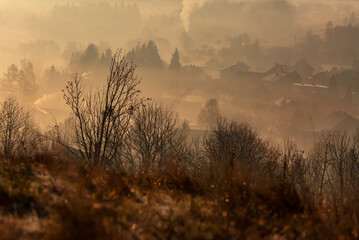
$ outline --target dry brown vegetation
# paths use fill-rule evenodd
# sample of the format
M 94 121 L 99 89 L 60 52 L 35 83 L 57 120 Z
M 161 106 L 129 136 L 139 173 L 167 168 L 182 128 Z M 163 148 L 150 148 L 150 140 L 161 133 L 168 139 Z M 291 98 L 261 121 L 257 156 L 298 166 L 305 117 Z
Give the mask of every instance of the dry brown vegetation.
M 326 202 L 312 202 L 304 195 L 299 195 L 292 184 L 280 182 L 277 178 L 260 172 L 246 171 L 242 168 L 236 168 L 233 172 L 242 172 L 221 180 L 217 179 L 209 181 L 202 177 L 194 176 L 191 172 L 180 166 L 166 165 L 162 171 L 139 172 L 135 174 L 99 167 L 93 167 L 75 163 L 71 160 L 61 159 L 50 154 L 42 154 L 32 158 L 14 159 L 3 158 L 0 162 L 0 202 L 1 210 L 0 229 L 3 239 L 182 239 L 347 239 L 358 238 L 358 217 L 357 198 L 349 198 L 339 206 Z

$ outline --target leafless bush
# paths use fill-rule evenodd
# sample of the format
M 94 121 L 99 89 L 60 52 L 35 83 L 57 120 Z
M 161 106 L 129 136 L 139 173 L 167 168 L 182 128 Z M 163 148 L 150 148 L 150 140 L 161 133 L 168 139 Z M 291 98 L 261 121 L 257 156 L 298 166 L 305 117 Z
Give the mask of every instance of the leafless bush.
M 78 76 L 68 83 L 65 90 L 63 90 L 66 103 L 70 108 L 73 114 L 73 125 L 72 134 L 66 138 L 59 136 L 57 140 L 80 159 L 95 165 L 110 165 L 120 160 L 123 152 L 123 146 L 124 138 L 129 128 L 130 121 L 135 110 L 141 106 L 143 101 L 139 96 L 140 91 L 136 89 L 140 82 L 135 75 L 135 66 L 131 63 L 126 62 L 125 58 L 120 50 L 114 56 L 111 62 L 109 75 L 103 89 L 94 91 L 85 92 L 82 79 Z
M 198 116 L 198 122 L 210 128 L 214 126 L 221 115 L 220 116 L 220 111 L 218 105 L 218 101 L 215 99 L 211 99 L 206 102 L 205 106 L 200 112 Z
M 224 172 L 228 176 L 230 171 L 234 168 L 235 165 L 239 164 L 247 169 L 260 168 L 266 156 L 268 148 L 268 144 L 261 139 L 248 123 L 239 123 L 223 118 L 219 118 L 213 129 L 203 141 L 204 153 L 210 162 L 211 172 L 218 171 L 220 166 L 227 168 Z
M 343 201 L 347 196 L 355 193 L 359 182 L 359 131 L 354 135 L 350 136 L 347 131 L 341 130 L 333 130 L 331 131 L 322 133 L 322 134 L 315 145 L 314 150 L 311 156 L 311 165 L 313 188 L 314 193 L 321 197 L 330 197 L 334 200 L 338 200 Z
M 135 114 L 128 137 L 128 158 L 131 164 L 138 168 L 146 170 L 156 167 L 161 168 L 166 160 L 170 158 L 180 161 L 182 159 L 185 145 L 185 137 L 183 129 L 179 125 L 178 119 L 175 113 L 163 104 L 156 102 L 150 102 L 138 110 Z
M 13 97 L 9 97 L 1 104 L 0 115 L 0 127 L 1 147 L 2 153 L 6 156 L 11 156 L 28 155 L 34 152 L 37 148 L 39 137 L 38 131 L 36 125 L 30 115 L 30 113 L 25 111 Z
M 293 141 L 287 138 L 284 141 L 281 147 L 281 152 L 279 160 L 280 172 L 282 183 L 287 184 L 288 182 L 294 186 L 303 193 L 307 192 L 308 187 L 307 182 L 307 177 L 309 165 L 306 158 L 304 156 L 304 152 L 299 150 Z

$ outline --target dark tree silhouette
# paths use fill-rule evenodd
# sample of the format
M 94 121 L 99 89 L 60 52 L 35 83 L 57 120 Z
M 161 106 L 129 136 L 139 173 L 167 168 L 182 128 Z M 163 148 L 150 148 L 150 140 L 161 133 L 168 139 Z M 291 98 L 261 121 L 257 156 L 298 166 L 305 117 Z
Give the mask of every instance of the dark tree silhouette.
M 227 177 L 231 176 L 233 170 L 235 166 L 240 166 L 245 167 L 248 169 L 260 169 L 261 165 L 265 159 L 268 149 L 268 144 L 259 137 L 258 133 L 253 130 L 251 126 L 245 123 L 238 123 L 234 121 L 231 121 L 225 118 L 218 118 L 216 122 L 208 136 L 204 138 L 203 144 L 206 157 L 210 162 L 210 171 L 212 175 L 220 172 L 225 173 Z M 221 169 L 221 171 L 217 170 Z
M 18 67 L 14 64 L 13 64 L 9 66 L 6 73 L 4 73 L 4 76 L 2 80 L 2 84 L 4 89 L 5 90 L 12 94 L 14 92 L 16 84 L 20 75 L 20 73 Z
M 127 57 L 126 55 L 127 60 L 132 61 L 137 65 L 140 67 L 156 69 L 160 69 L 163 68 L 163 62 L 158 52 L 158 49 L 154 41 L 149 41 L 147 44 L 145 43 L 141 45 L 138 45 L 129 52 L 128 51 Z
M 151 102 L 139 109 L 135 114 L 129 137 L 129 152 L 132 164 L 139 165 L 140 169 L 148 170 L 154 167 L 161 168 L 166 160 L 173 156 L 176 159 L 181 159 L 181 154 L 183 151 L 183 147 L 185 140 L 185 135 L 181 128 L 180 128 L 176 114 L 161 103 Z
M 203 108 L 199 114 L 198 119 L 199 123 L 200 123 L 208 127 L 212 127 L 217 121 L 220 116 L 220 113 L 218 105 L 218 101 L 215 99 L 211 99 L 207 101 L 204 108 Z
M 80 58 L 80 62 L 84 64 L 91 64 L 96 63 L 99 59 L 100 54 L 99 53 L 98 47 L 94 44 L 90 44 Z
M 29 113 L 25 111 L 18 103 L 13 97 L 9 97 L 1 104 L 0 115 L 0 141 L 3 154 L 6 156 L 25 154 L 30 152 L 35 149 L 37 144 L 35 136 L 37 133 L 35 124 L 32 119 Z
M 36 83 L 36 77 L 34 72 L 33 65 L 29 60 L 22 60 L 21 63 L 21 67 L 19 79 L 18 83 L 20 90 L 20 94 L 22 94 L 24 98 L 28 100 L 31 99 L 35 99 L 38 88 L 38 86 Z
M 62 144 L 76 156 L 84 161 L 88 161 L 94 165 L 111 165 L 120 160 L 123 148 L 124 138 L 129 128 L 130 121 L 135 110 L 142 105 L 143 100 L 139 97 L 140 91 L 136 89 L 140 82 L 135 75 L 135 66 L 127 61 L 120 50 L 114 56 L 110 65 L 110 71 L 104 89 L 84 93 L 83 80 L 77 75 L 74 80 L 69 82 L 65 90 L 63 90 L 66 103 L 70 108 L 74 116 L 73 121 L 73 131 L 69 138 L 63 138 L 57 128 L 55 128 L 58 134 L 58 141 Z
M 180 61 L 178 49 L 176 48 L 175 52 L 173 53 L 169 67 L 169 70 L 177 71 L 181 70 L 182 67 Z
M 10 65 L 7 70 L 2 80 L 2 86 L 6 93 L 24 100 L 33 100 L 36 96 L 38 86 L 36 83 L 36 77 L 34 73 L 33 64 L 29 60 L 23 59 L 21 62 L 21 66 L 20 70 L 15 64 Z

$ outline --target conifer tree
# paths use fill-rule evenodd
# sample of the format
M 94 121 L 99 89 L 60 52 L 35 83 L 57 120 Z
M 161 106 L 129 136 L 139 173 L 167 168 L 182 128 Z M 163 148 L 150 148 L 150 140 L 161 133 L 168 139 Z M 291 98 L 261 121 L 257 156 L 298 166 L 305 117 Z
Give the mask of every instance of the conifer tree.
M 180 70 L 182 66 L 181 65 L 179 58 L 179 55 L 177 47 L 174 53 L 173 53 L 169 67 L 169 70 L 172 70 L 176 71 Z

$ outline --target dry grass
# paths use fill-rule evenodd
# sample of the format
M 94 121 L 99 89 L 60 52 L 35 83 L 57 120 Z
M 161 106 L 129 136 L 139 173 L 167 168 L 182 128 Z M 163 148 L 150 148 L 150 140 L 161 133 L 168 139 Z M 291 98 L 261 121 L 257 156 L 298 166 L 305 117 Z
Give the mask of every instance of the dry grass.
M 303 197 L 298 195 L 294 188 L 289 184 L 280 183 L 275 179 L 260 173 L 243 173 L 222 181 L 211 181 L 207 179 L 193 176 L 183 168 L 170 166 L 159 172 L 154 171 L 146 173 L 131 174 L 110 169 L 88 167 L 55 157 L 46 155 L 28 159 L 1 159 L 0 164 L 0 229 L 1 239 L 353 239 L 358 238 L 358 208 L 356 198 L 348 199 L 340 211 L 330 204 L 322 205 L 316 207 Z

